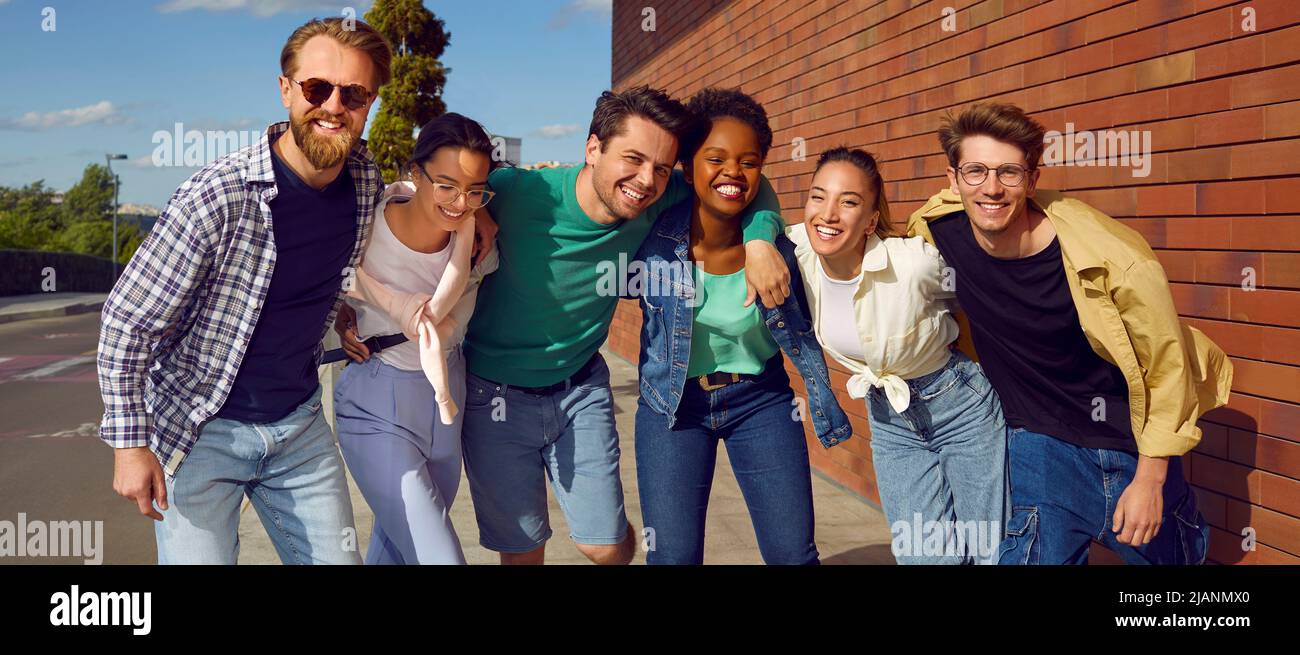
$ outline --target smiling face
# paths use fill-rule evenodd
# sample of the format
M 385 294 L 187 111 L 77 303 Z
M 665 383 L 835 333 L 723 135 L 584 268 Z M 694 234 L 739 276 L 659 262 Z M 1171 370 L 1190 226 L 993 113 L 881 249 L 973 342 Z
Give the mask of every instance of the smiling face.
M 815 174 L 805 208 L 805 227 L 811 247 L 819 256 L 834 257 L 851 253 L 860 259 L 863 254 L 868 235 L 875 231 L 880 216 L 876 208 L 876 193 L 867 174 L 855 165 L 845 161 L 832 161 L 823 165 Z
M 959 166 L 971 163 L 983 163 L 989 170 L 986 178 L 980 185 L 970 185 L 963 179 L 958 170 L 950 166 L 947 170 L 951 189 L 960 195 L 966 212 L 973 226 L 984 233 L 992 235 L 1003 234 L 1009 227 L 1026 218 L 1029 198 L 1033 195 L 1039 174 L 1037 169 L 1028 171 L 1018 186 L 1007 186 L 998 179 L 996 169 L 1003 164 L 1017 164 L 1028 169 L 1030 165 L 1025 154 L 1018 146 L 983 135 L 974 135 L 961 140 Z
M 586 164 L 591 167 L 590 181 L 607 217 L 625 220 L 634 219 L 659 198 L 666 188 L 677 153 L 678 141 L 672 134 L 653 122 L 637 115 L 631 115 L 625 119 L 623 130 L 603 143 L 594 135 L 590 135 L 586 148 Z
M 468 149 L 448 146 L 440 148 L 423 165 L 423 174 L 418 170 L 412 170 L 416 188 L 416 194 L 412 201 L 414 207 L 419 208 L 420 214 L 441 230 L 456 231 L 466 218 L 473 215 L 473 209 L 467 205 L 466 192 L 486 189 L 491 163 L 487 154 Z M 452 185 L 461 191 L 452 203 L 440 203 L 436 200 L 448 190 L 438 191 L 434 184 Z
M 348 109 L 343 103 L 341 89 L 335 88 L 328 99 L 319 106 L 314 106 L 305 98 L 299 82 L 314 78 L 322 79 L 337 85 L 359 84 L 372 92 L 376 91 L 376 77 L 374 63 L 363 51 L 343 45 L 329 36 L 319 35 L 307 41 L 296 56 L 297 69 L 289 76 L 279 77 L 283 105 L 289 110 L 292 135 L 295 143 L 312 165 L 320 171 L 340 165 L 364 131 L 366 119 L 374 97 L 357 109 Z
M 763 159 L 758 137 L 753 128 L 740 120 L 724 117 L 713 121 L 709 133 L 685 169 L 687 176 L 695 190 L 701 209 L 721 218 L 729 218 L 740 214 L 757 195 Z

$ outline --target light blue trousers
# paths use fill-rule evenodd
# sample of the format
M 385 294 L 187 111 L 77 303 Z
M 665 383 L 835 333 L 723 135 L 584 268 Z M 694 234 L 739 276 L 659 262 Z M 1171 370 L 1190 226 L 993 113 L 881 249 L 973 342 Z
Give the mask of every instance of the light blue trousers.
M 363 364 L 349 364 L 339 378 L 335 391 L 336 428 L 346 464 L 376 518 L 365 564 L 465 564 L 463 552 L 449 515 L 461 476 L 461 420 L 465 406 L 465 364 L 458 348 L 448 358 L 449 382 L 455 402 L 460 410 L 452 425 L 444 425 L 439 421 L 434 391 L 422 372 L 399 369 L 372 357 Z

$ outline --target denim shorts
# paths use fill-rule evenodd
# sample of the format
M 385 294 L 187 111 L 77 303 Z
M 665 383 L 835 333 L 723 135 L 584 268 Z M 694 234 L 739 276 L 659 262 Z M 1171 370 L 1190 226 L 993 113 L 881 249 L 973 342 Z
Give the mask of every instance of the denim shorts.
M 551 536 L 546 487 L 547 477 L 568 524 L 572 540 L 583 545 L 608 545 L 621 543 L 628 535 L 619 465 L 620 451 L 607 365 L 599 353 L 594 371 L 576 386 L 544 394 L 530 393 L 468 374 L 462 439 L 466 471 L 483 547 L 497 552 L 518 553 L 534 551 Z

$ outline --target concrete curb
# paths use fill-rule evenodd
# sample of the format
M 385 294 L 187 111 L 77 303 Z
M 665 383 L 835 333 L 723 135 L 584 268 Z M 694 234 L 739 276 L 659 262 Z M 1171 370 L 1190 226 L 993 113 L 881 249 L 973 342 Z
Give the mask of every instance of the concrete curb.
M 40 318 L 49 318 L 101 311 L 105 301 L 94 301 L 69 304 L 61 307 L 41 309 L 4 313 L 0 313 L 0 324 Z

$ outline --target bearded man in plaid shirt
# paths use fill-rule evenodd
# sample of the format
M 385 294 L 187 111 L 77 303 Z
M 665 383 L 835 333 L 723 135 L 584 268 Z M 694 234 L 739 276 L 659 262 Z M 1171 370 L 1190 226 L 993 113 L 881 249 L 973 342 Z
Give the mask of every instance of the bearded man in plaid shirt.
M 390 77 L 391 48 L 383 36 L 362 21 L 335 19 L 310 21 L 293 32 L 281 54 L 280 95 L 291 120 L 271 125 L 259 143 L 214 161 L 180 186 L 104 305 L 97 361 L 105 412 L 99 436 L 115 449 L 114 489 L 154 519 L 159 563 L 233 563 L 237 562 L 239 507 L 247 494 L 284 563 L 359 563 L 351 502 L 336 439 L 322 416 L 317 369 L 323 336 L 333 322 L 345 286 L 366 241 L 382 181 L 361 137 L 376 92 Z

